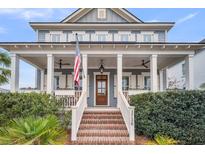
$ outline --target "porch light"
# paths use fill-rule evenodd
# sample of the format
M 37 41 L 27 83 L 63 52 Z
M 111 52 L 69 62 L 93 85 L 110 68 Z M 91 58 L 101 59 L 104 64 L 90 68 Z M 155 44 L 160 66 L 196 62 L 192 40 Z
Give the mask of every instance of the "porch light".
M 99 68 L 99 69 L 102 74 L 104 71 L 103 60 L 101 60 L 101 64 Z

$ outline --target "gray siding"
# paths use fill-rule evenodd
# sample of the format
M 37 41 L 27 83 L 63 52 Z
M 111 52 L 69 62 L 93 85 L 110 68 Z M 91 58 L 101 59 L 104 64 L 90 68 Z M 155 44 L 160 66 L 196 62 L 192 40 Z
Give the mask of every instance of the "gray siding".
M 161 42 L 165 42 L 166 40 L 165 35 L 165 31 L 156 31 L 154 32 L 158 34 L 158 41 Z
M 77 21 L 78 22 L 128 22 L 110 9 L 106 9 L 106 19 L 98 19 L 97 16 L 97 9 L 93 9 L 84 16 Z

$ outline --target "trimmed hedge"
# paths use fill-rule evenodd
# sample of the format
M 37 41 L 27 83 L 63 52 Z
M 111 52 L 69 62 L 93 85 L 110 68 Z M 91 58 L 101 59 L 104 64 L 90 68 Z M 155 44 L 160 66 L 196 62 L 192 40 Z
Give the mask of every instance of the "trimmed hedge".
M 135 106 L 135 128 L 136 134 L 142 134 L 153 138 L 158 134 L 166 135 L 180 142 L 179 144 L 205 144 L 205 91 L 171 91 L 167 92 L 149 93 L 137 95 L 131 97 L 131 104 Z
M 64 120 L 66 119 L 66 121 L 62 121 L 62 127 L 66 127 L 64 126 L 70 124 L 70 114 L 67 114 L 64 110 L 63 112 L 59 112 L 59 108 L 61 107 L 61 103 L 56 100 L 55 98 L 50 95 L 42 93 L 41 94 L 37 93 L 0 93 L 0 126 L 6 125 L 9 121 L 15 118 L 20 118 L 30 116 L 41 117 L 49 115 L 55 115 L 59 117 L 59 119 Z

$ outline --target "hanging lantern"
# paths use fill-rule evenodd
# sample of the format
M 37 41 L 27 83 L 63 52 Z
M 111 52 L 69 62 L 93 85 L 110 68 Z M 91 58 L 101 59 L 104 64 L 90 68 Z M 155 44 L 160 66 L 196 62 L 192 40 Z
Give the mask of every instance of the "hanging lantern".
M 104 71 L 103 60 L 101 60 L 101 64 L 99 68 L 99 71 L 100 69 L 101 75 Z

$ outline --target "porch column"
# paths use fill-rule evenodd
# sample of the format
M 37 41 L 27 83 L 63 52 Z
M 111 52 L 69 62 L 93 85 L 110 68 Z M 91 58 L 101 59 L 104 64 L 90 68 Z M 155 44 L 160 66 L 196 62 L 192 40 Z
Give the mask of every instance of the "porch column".
M 160 91 L 163 91 L 164 89 L 163 83 L 165 82 L 163 80 L 164 70 L 160 70 L 159 72 L 160 86 Z
M 54 56 L 51 54 L 47 54 L 47 93 L 52 94 L 54 85 Z
M 122 54 L 118 54 L 117 57 L 117 97 L 119 98 L 120 96 L 119 95 L 119 91 L 122 91 Z M 118 102 L 117 106 L 119 104 Z M 118 99 L 116 99 L 118 100 L 120 99 Z
M 194 88 L 193 85 L 193 55 L 188 55 L 185 59 L 185 72 L 186 70 L 185 74 L 186 84 L 186 89 L 188 90 L 192 90 Z
M 40 83 L 41 81 L 40 86 L 41 84 L 40 89 L 42 91 L 44 91 L 44 81 L 45 83 L 44 78 L 44 73 L 45 73 L 43 69 L 39 72 L 42 72 L 40 73 L 41 75 L 41 79 Z
M 87 54 L 83 54 L 82 57 L 82 63 L 83 71 L 82 75 L 83 77 L 82 86 L 82 90 L 87 92 Z
M 158 91 L 158 83 L 157 68 L 157 55 L 151 55 L 150 60 L 150 68 L 151 82 L 151 91 L 154 92 Z
M 11 84 L 11 92 L 15 92 L 19 90 L 19 59 L 18 55 L 14 54 L 11 54 L 10 58 L 11 56 L 11 82 L 10 80 Z
M 41 70 L 37 68 L 36 67 L 35 78 L 35 89 L 36 87 L 39 91 L 41 84 Z

